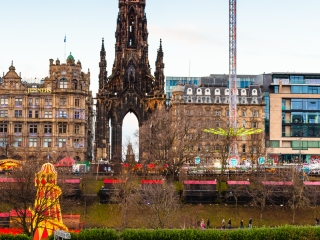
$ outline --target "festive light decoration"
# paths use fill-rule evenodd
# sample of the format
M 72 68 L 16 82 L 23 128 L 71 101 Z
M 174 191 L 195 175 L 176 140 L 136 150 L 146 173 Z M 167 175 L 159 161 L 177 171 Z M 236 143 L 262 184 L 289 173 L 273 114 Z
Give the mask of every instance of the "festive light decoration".
M 51 235 L 55 230 L 63 230 L 68 231 L 68 228 L 63 224 L 60 205 L 59 201 L 59 197 L 62 193 L 61 189 L 57 185 L 57 173 L 54 167 L 51 163 L 46 163 L 42 165 L 41 170 L 36 174 L 35 179 L 35 184 L 37 188 L 37 194 L 34 206 L 34 210 L 31 211 L 33 215 L 37 218 L 39 223 L 34 235 L 33 240 L 39 240 L 44 239 Z M 34 222 L 36 225 L 37 219 Z M 42 216 L 39 215 L 42 214 Z

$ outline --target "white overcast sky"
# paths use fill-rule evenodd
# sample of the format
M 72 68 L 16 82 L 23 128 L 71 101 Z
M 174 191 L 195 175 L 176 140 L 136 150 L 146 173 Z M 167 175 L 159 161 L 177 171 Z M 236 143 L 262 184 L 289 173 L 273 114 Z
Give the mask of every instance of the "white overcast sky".
M 91 88 L 95 96 L 98 88 L 99 54 L 101 46 L 101 39 L 105 38 L 105 46 L 107 54 L 108 74 L 111 74 L 111 69 L 114 59 L 114 52 L 116 21 L 118 10 L 118 0 L 57 0 L 53 1 L 33 0 L 0 0 L 0 13 L 0 72 L 7 72 L 12 60 L 17 72 L 21 72 L 23 78 L 41 78 L 48 75 L 50 58 L 64 60 L 64 39 L 65 33 L 67 39 L 66 48 L 67 56 L 71 51 L 76 60 L 81 60 L 84 73 L 90 68 L 91 76 Z M 237 74 L 260 74 L 264 72 L 288 71 L 303 72 L 320 72 L 320 50 L 319 46 L 320 38 L 320 0 L 237 0 Z M 228 0 L 146 0 L 146 10 L 149 34 L 149 61 L 154 73 L 154 68 L 159 39 L 163 38 L 163 44 L 165 68 L 165 76 L 189 76 L 189 61 L 191 61 L 190 76 L 206 76 L 213 73 L 228 73 Z M 125 120 L 124 129 L 124 136 L 131 136 L 137 126 L 137 119 L 128 116 Z

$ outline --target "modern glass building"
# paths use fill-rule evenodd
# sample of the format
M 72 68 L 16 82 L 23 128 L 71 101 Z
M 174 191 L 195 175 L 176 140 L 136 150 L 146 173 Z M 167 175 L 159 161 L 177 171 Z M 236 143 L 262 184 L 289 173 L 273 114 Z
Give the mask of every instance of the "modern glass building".
M 200 80 L 199 85 L 210 86 L 220 86 L 218 85 L 229 87 L 229 75 L 227 74 L 212 74 L 209 76 L 205 77 L 201 77 Z M 255 79 L 258 76 L 256 75 L 237 75 L 237 88 L 247 88 L 254 83 Z
M 166 76 L 165 87 L 166 96 L 167 100 L 167 105 L 170 101 L 172 96 L 172 90 L 178 83 L 181 84 L 185 85 L 186 84 L 191 84 L 198 85 L 200 78 L 201 77 L 182 77 Z
M 265 114 L 267 149 L 268 155 L 274 160 L 285 163 L 300 162 L 320 162 L 320 73 L 271 73 L 261 75 L 256 78 L 256 83 L 262 85 L 265 97 L 266 108 L 265 109 Z

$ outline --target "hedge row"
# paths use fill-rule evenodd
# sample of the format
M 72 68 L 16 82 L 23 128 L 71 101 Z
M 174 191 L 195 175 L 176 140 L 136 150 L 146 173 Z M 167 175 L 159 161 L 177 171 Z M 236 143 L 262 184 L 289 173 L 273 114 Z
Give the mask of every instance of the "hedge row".
M 247 229 L 225 230 L 216 230 L 212 229 L 206 230 L 189 229 L 185 230 L 178 229 L 168 230 L 146 230 L 142 229 L 132 230 L 125 230 L 120 232 L 110 229 L 94 229 L 84 230 L 77 234 L 71 233 L 71 239 L 74 240 L 132 240 L 186 240 L 239 240 L 288 240 L 309 239 L 307 240 L 320 239 L 320 227 L 305 227 L 283 226 L 285 227 L 271 228 L 259 228 Z M 53 240 L 53 235 L 48 239 Z
M 0 240 L 31 240 L 31 237 L 29 237 L 25 235 L 20 235 L 4 234 L 0 234 Z

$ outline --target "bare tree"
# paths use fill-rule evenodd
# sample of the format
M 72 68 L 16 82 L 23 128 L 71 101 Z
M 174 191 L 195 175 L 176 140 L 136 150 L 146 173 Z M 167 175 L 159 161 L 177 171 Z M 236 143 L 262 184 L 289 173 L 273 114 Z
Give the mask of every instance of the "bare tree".
M 305 193 L 310 202 L 310 206 L 311 204 L 314 208 L 314 218 L 317 217 L 317 208 L 319 204 L 320 200 L 320 186 L 318 185 L 305 185 Z
M 128 218 L 129 212 L 135 201 L 136 203 L 135 197 L 136 199 L 137 183 L 137 178 L 135 173 L 130 169 L 127 171 L 122 171 L 119 175 L 117 179 L 118 180 L 114 180 L 113 187 L 110 192 L 110 201 L 119 204 L 119 205 L 121 209 L 121 226 L 122 228 L 126 228 L 128 224 L 129 219 Z
M 310 201 L 306 194 L 305 193 L 305 185 L 303 184 L 303 180 L 300 172 L 296 168 L 292 168 L 292 179 L 293 187 L 291 191 L 287 191 L 286 193 L 288 198 L 288 206 L 291 208 L 292 212 L 292 220 L 293 224 L 295 222 L 296 210 L 299 208 L 304 208 L 308 206 L 310 202 Z
M 268 202 L 272 204 L 273 204 L 274 190 L 274 189 L 276 185 L 271 183 L 266 183 L 266 180 L 265 173 L 257 173 L 257 174 L 251 177 L 251 182 L 252 186 L 251 187 L 247 189 L 249 194 L 252 199 L 252 204 L 260 209 L 260 222 L 263 218 L 263 214 L 266 208 Z
M 178 197 L 173 184 L 171 182 L 167 184 L 144 184 L 139 192 L 137 192 L 138 196 L 139 204 L 137 205 L 141 211 L 145 212 L 144 217 L 145 215 L 149 226 L 153 228 L 163 228 L 168 226 L 168 221 L 171 216 L 178 210 L 180 206 Z
M 181 106 L 174 109 L 165 109 L 156 111 L 148 121 L 146 121 L 139 131 L 139 140 L 142 147 L 142 155 L 144 163 L 156 162 L 160 164 L 168 164 L 168 174 L 174 179 L 175 176 L 179 169 L 184 163 L 193 161 L 196 156 L 201 154 L 203 150 L 201 143 L 203 133 L 200 119 L 197 123 L 197 117 L 193 116 L 194 112 Z
M 50 220 L 56 217 L 57 212 L 52 210 L 59 202 L 60 188 L 53 184 L 38 184 L 37 189 L 35 186 L 35 174 L 39 169 L 39 165 L 32 162 L 27 162 L 27 163 L 16 169 L 12 173 L 12 179 L 4 184 L 0 197 L 0 201 L 8 204 L 13 211 L 15 211 L 17 216 L 14 220 L 15 227 L 16 226 L 23 229 L 23 232 L 29 236 L 33 236 L 40 223 L 46 220 Z M 57 193 L 56 195 L 51 194 L 53 191 Z M 42 196 L 36 192 L 42 192 Z M 35 208 L 35 202 L 37 206 Z
M 1 137 L 0 146 L 0 156 L 7 159 L 13 157 L 16 151 L 15 150 L 14 143 L 14 139 L 12 135 L 8 135 L 7 132 L 5 135 Z

